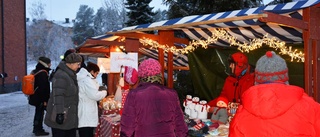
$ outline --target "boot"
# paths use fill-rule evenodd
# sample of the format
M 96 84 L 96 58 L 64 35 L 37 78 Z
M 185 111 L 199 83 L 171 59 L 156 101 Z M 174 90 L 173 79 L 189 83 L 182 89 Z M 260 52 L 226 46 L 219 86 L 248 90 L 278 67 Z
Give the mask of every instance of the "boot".
M 44 130 L 42 131 L 37 131 L 34 133 L 36 137 L 37 136 L 44 136 L 49 135 L 49 132 L 45 132 Z

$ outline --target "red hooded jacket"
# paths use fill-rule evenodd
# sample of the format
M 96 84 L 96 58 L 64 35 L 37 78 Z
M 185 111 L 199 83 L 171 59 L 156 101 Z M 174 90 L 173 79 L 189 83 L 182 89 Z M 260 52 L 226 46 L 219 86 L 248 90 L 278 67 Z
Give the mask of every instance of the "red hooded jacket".
M 230 125 L 229 137 L 320 137 L 320 105 L 307 95 L 302 88 L 295 86 L 278 83 L 272 83 L 268 84 L 262 84 L 250 87 L 242 96 L 242 105 L 240 105 Z
M 230 63 L 234 63 L 235 64 L 234 73 L 226 78 L 223 88 L 220 94 L 220 96 L 227 98 L 229 102 L 234 102 L 241 103 L 241 102 L 240 98 L 244 91 L 245 91 L 250 87 L 254 85 L 254 74 L 251 70 L 251 66 L 248 64 L 248 60 L 245 54 L 241 53 L 242 52 L 233 53 L 229 60 Z M 212 100 L 207 104 L 212 107 L 216 106 L 216 99 Z
M 254 73 L 247 72 L 247 73 L 238 79 L 232 76 L 228 76 L 225 81 L 223 88 L 220 94 L 220 96 L 227 98 L 229 102 L 233 102 L 234 99 L 236 99 L 236 102 L 240 103 L 241 95 L 249 88 L 254 85 Z M 216 106 L 216 99 L 212 100 L 207 104 L 210 105 L 212 107 Z

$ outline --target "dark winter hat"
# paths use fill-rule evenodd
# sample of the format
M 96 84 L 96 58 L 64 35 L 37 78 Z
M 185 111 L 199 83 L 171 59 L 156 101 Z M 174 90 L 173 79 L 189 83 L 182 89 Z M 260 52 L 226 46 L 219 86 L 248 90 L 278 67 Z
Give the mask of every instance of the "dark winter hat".
M 74 53 L 77 51 L 74 49 L 68 49 L 64 54 L 64 56 L 62 60 L 66 61 L 65 60 L 65 59 L 69 54 Z
M 255 75 L 255 83 L 257 84 L 273 82 L 283 82 L 288 84 L 289 77 L 288 76 L 288 69 L 285 60 L 275 53 L 276 52 L 271 51 L 267 51 L 266 54 L 259 59 L 256 64 Z
M 44 67 L 49 68 L 49 64 L 51 64 L 51 60 L 49 58 L 42 56 L 43 57 L 39 57 L 38 62 L 44 66 Z
M 82 60 L 82 59 L 81 55 L 80 55 L 76 53 L 70 53 L 69 55 L 65 57 L 65 62 L 68 63 L 72 63 L 81 62 Z
M 52 61 L 48 58 L 43 56 L 41 57 L 39 57 L 38 61 L 41 61 L 47 64 L 50 64 L 51 62 Z

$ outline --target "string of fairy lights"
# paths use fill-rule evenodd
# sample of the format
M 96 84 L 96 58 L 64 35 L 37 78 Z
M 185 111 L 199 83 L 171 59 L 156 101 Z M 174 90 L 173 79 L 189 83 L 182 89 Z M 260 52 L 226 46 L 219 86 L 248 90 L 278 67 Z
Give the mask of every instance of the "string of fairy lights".
M 261 38 L 255 38 L 251 40 L 247 43 L 248 42 L 239 43 L 236 37 L 229 35 L 229 33 L 224 29 L 221 28 L 217 29 L 212 29 L 212 36 L 209 37 L 205 40 L 192 40 L 186 47 L 182 48 L 177 48 L 174 46 L 162 45 L 158 43 L 158 42 L 148 38 L 145 38 L 139 39 L 140 43 L 141 43 L 145 46 L 150 46 L 150 49 L 158 50 L 156 49 L 160 48 L 164 50 L 164 52 L 170 52 L 180 54 L 189 54 L 187 53 L 192 52 L 197 48 L 202 48 L 207 49 L 208 45 L 216 43 L 219 39 L 227 41 L 230 43 L 230 46 L 236 46 L 239 51 L 249 53 L 249 52 L 257 49 L 265 45 L 275 49 L 275 50 L 279 50 L 279 54 L 291 56 L 291 61 L 296 60 L 298 61 L 296 62 L 304 62 L 305 58 L 304 57 L 304 53 L 301 51 L 296 50 L 298 49 L 292 49 L 292 46 L 287 47 L 285 42 L 279 40 L 274 37 L 270 38 L 269 39 L 268 34 L 266 34 Z

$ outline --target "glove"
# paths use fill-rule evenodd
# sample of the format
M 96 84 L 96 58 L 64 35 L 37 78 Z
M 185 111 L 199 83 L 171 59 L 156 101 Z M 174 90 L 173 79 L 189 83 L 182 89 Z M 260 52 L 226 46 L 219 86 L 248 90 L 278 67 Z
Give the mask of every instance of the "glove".
M 108 89 L 104 86 L 100 86 L 98 90 L 100 91 L 105 90 L 106 90 Z
M 57 114 L 56 117 L 56 123 L 61 124 L 59 125 L 63 124 L 64 118 L 64 114 Z
M 39 108 L 44 109 L 45 111 L 46 107 L 45 105 L 44 107 L 44 103 L 40 103 Z

